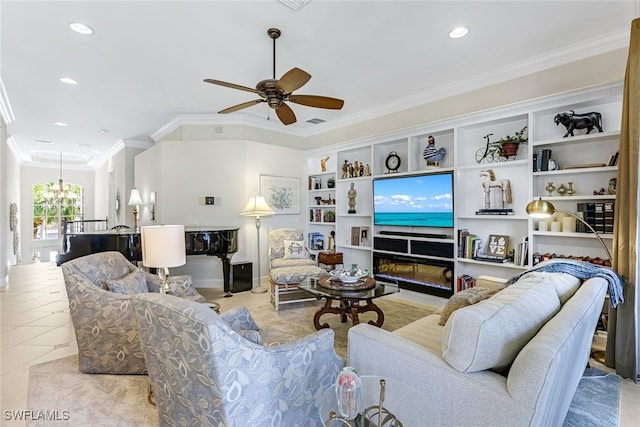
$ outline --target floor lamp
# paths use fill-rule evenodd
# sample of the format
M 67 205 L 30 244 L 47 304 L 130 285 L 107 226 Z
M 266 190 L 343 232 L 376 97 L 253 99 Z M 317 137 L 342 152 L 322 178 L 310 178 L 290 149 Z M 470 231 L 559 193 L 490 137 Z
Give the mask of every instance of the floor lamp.
M 260 235 L 261 217 L 266 216 L 274 215 L 275 213 L 271 207 L 270 207 L 263 196 L 252 196 L 249 200 L 245 207 L 238 215 L 255 217 L 255 221 L 257 240 L 257 267 L 258 287 L 252 287 L 252 293 L 265 293 L 268 289 L 261 287 L 261 273 L 260 250 Z
M 603 248 L 609 260 L 611 261 L 612 257 L 610 252 L 603 240 L 591 225 L 579 216 L 571 212 L 562 210 L 557 210 L 550 202 L 540 199 L 530 202 L 526 207 L 527 214 L 533 218 L 541 219 L 550 218 L 555 212 L 566 214 L 576 219 L 587 227 L 599 241 Z M 604 351 L 592 351 L 592 357 L 600 363 L 604 363 L 605 356 Z
M 160 292 L 166 294 L 170 293 L 168 283 L 170 267 L 177 267 L 186 264 L 185 233 L 184 225 L 160 225 L 158 226 L 143 226 L 141 229 L 141 237 L 143 266 L 158 269 L 158 275 L 161 281 Z

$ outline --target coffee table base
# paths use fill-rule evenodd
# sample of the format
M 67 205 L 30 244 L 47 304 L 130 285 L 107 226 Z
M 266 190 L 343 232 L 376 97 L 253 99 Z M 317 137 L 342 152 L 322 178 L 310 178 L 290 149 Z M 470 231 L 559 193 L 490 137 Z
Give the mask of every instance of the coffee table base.
M 329 313 L 341 315 L 341 322 L 344 323 L 347 321 L 347 317 L 350 317 L 353 325 L 359 324 L 359 313 L 363 313 L 372 311 L 377 313 L 377 318 L 374 323 L 373 319 L 367 323 L 381 328 L 384 321 L 384 315 L 381 309 L 373 303 L 372 299 L 347 299 L 343 298 L 339 300 L 327 297 L 325 297 L 325 304 L 314 314 L 314 325 L 317 330 L 331 327 L 326 323 L 321 323 L 320 319 L 322 315 Z M 332 305 L 333 301 L 338 301 L 340 305 L 335 307 Z M 367 304 L 361 305 L 362 300 Z

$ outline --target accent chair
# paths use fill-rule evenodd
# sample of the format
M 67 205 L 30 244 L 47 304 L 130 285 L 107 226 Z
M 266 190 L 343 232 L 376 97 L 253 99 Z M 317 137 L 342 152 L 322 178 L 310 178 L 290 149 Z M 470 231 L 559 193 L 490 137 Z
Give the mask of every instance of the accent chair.
M 61 267 L 69 300 L 69 305 L 78 347 L 79 361 L 79 370 L 84 373 L 133 374 L 146 374 L 147 371 L 138 336 L 137 327 L 130 300 L 131 294 L 143 292 L 159 292 L 160 280 L 157 276 L 144 271 L 132 264 L 120 252 L 108 251 L 80 257 L 63 263 Z M 199 302 L 206 301 L 191 285 L 191 277 L 187 275 L 170 277 L 170 289 L 176 295 Z
M 271 300 L 277 312 L 280 305 L 305 301 L 315 300 L 316 298 L 305 291 L 298 289 L 297 285 L 308 276 L 316 276 L 326 271 L 319 267 L 309 256 L 309 252 L 305 245 L 304 234 L 301 229 L 285 228 L 277 229 L 269 228 L 268 238 L 269 248 L 271 295 Z
M 159 413 L 160 426 L 203 425 L 233 427 L 260 426 L 321 427 L 317 401 L 322 392 L 333 385 L 345 362 L 334 351 L 334 331 L 325 329 L 285 344 L 266 346 L 260 343 L 259 329 L 245 307 L 219 315 L 205 305 L 174 297 L 147 293 L 133 296 L 132 300 L 150 380 Z

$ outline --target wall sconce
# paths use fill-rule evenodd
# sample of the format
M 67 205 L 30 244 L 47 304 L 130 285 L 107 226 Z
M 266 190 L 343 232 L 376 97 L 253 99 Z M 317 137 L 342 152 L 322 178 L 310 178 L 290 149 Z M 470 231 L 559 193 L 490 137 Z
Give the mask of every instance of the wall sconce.
M 150 210 L 151 220 L 154 221 L 155 221 L 156 206 L 156 193 L 157 192 L 153 191 L 151 192 L 150 193 Z
M 137 223 L 139 210 L 139 206 L 143 204 L 138 189 L 134 187 L 131 190 L 130 197 L 128 202 L 128 206 L 133 206 L 134 226 L 134 230 L 138 231 Z

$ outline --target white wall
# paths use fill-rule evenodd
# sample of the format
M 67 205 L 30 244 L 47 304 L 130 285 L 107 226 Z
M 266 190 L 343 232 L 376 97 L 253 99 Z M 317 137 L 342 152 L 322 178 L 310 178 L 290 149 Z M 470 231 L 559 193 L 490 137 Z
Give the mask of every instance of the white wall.
M 250 196 L 259 192 L 259 178 L 261 174 L 302 178 L 305 174 L 306 155 L 303 151 L 275 146 L 247 140 L 207 140 L 187 141 L 165 140 L 135 157 L 135 181 L 145 205 L 141 209 L 140 225 L 159 224 L 179 224 L 199 226 L 225 226 L 238 229 L 238 252 L 232 257 L 232 262 L 245 261 L 254 262 L 254 278 L 257 274 L 256 257 L 257 246 L 255 223 L 253 219 L 239 216 Z M 172 274 L 191 274 L 196 285 L 202 287 L 222 287 L 222 273 L 221 264 L 218 260 L 203 256 L 189 256 L 186 266 L 172 269 Z M 261 232 L 261 276 L 265 278 L 268 274 L 267 257 L 267 227 L 303 227 L 300 215 L 279 215 L 263 218 Z M 148 201 L 150 191 L 157 191 L 156 222 L 150 221 Z M 215 196 L 215 206 L 204 206 L 199 204 L 198 199 L 205 196 Z M 179 132 L 184 135 L 190 132 Z

